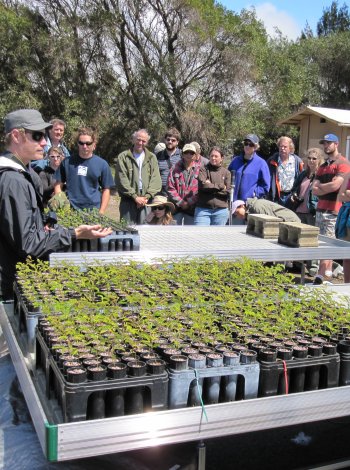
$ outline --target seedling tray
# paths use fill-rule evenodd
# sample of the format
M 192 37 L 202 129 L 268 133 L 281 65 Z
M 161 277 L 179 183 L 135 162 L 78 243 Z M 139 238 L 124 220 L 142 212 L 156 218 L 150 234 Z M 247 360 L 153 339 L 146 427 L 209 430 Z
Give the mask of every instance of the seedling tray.
M 94 240 L 80 239 L 76 239 L 72 240 L 71 248 L 67 251 L 76 252 L 106 252 L 129 251 L 140 251 L 140 237 L 138 233 L 128 232 L 121 232 L 117 231 L 119 232 L 114 232 L 110 235 L 106 237 L 99 239 Z
M 124 390 L 125 394 L 125 406 L 121 415 L 133 414 L 131 401 L 137 393 L 137 399 L 143 402 L 143 411 L 158 411 L 167 409 L 168 383 L 168 376 L 166 372 L 156 375 L 149 374 L 139 377 L 127 377 L 120 379 L 107 379 L 99 381 L 88 381 L 77 384 L 71 383 L 67 381 L 52 355 L 39 331 L 37 331 L 36 338 L 37 342 L 36 349 L 36 366 L 33 371 L 43 394 L 46 398 L 51 415 L 55 417 L 55 422 L 69 422 L 84 421 L 88 419 L 88 410 L 91 403 L 94 399 L 99 399 L 101 408 L 108 410 L 108 391 Z
M 338 386 L 339 379 L 340 361 L 339 354 L 330 355 L 323 354 L 319 357 L 294 358 L 284 361 L 278 359 L 274 362 L 270 362 L 260 361 L 259 397 L 263 397 L 308 391 L 329 388 Z
M 200 395 L 202 395 L 204 404 L 210 404 L 256 398 L 258 393 L 259 375 L 260 366 L 257 362 L 252 364 L 239 364 L 231 366 L 213 367 L 208 367 L 204 369 L 191 369 L 180 371 L 169 369 L 169 409 L 173 409 L 191 406 L 199 406 L 200 402 Z

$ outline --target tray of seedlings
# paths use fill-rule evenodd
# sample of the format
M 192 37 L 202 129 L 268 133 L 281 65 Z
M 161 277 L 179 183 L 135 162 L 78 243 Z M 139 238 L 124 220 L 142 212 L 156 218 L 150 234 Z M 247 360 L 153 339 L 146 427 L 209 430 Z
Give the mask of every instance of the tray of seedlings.
M 337 387 L 350 384 L 350 366 L 349 303 L 345 298 L 337 301 L 325 290 L 296 286 L 280 265 L 267 266 L 254 260 L 220 261 L 210 258 L 183 260 L 154 265 L 142 263 L 90 265 L 84 269 L 66 263 L 51 268 L 46 262 L 32 260 L 19 264 L 15 290 L 14 312 L 11 321 L 23 352 L 30 355 L 31 370 L 50 414 L 56 422 L 70 422 L 188 407 L 205 407 L 216 404 Z

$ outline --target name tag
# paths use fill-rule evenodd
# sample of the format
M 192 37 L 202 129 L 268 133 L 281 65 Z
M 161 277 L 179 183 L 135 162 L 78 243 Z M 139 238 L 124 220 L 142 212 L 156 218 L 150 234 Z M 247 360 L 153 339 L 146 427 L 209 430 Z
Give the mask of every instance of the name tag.
M 77 174 L 81 176 L 85 176 L 87 175 L 88 167 L 83 166 L 79 165 L 78 168 L 78 172 Z

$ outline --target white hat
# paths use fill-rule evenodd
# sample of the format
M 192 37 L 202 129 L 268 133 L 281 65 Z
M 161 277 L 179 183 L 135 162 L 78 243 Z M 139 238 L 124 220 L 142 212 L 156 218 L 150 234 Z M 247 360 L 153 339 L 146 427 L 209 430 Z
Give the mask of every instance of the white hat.
M 239 207 L 244 205 L 245 207 L 245 202 L 242 200 L 237 200 L 233 202 L 232 207 L 232 214 L 234 214 Z

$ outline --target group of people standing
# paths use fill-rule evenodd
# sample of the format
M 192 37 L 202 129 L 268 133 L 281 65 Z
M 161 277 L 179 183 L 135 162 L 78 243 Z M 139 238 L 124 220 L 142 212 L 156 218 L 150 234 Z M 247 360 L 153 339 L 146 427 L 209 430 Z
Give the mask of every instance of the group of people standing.
M 179 225 L 225 225 L 228 219 L 228 204 L 231 187 L 231 173 L 223 166 L 224 156 L 220 148 L 214 147 L 209 151 L 209 160 L 201 155 L 198 143 L 194 142 L 185 144 L 181 152 L 179 148 L 181 137 L 178 129 L 172 128 L 167 130 L 164 139 L 165 147 L 156 154 L 149 151 L 147 147 L 150 137 L 147 131 L 143 129 L 136 131 L 132 137 L 132 147 L 118 155 L 115 161 L 115 181 L 117 190 L 120 196 L 120 217 L 132 223 L 141 224 L 150 222 L 164 225 L 175 222 Z M 171 204 L 166 206 L 172 213 L 171 221 L 167 218 L 156 217 L 155 205 L 158 201 L 162 207 L 165 201 Z M 155 214 L 148 215 L 150 206 Z
M 350 168 L 348 161 L 338 151 L 339 140 L 335 134 L 327 134 L 320 141 L 322 148 L 309 148 L 303 161 L 296 153 L 291 137 L 283 136 L 277 140 L 278 151 L 266 160 L 258 155 L 260 141 L 257 135 L 248 133 L 243 140 L 243 150 L 241 154 L 233 157 L 228 167 L 224 167 L 224 153 L 216 146 L 209 150 L 208 159 L 203 156 L 198 142 L 186 143 L 180 151 L 181 135 L 177 129 L 171 128 L 166 131 L 163 141 L 153 153 L 148 148 L 150 136 L 144 128 L 133 133 L 131 147 L 119 154 L 115 160 L 115 175 L 113 179 L 108 163 L 94 153 L 97 143 L 96 131 L 87 127 L 79 129 L 77 135 L 77 152 L 71 156 L 63 143 L 65 125 L 62 120 L 51 120 L 47 138 L 47 160 L 34 166 L 43 187 L 43 198 L 45 206 L 53 194 L 58 195 L 64 191 L 71 205 L 77 209 L 96 207 L 103 214 L 110 200 L 111 190 L 115 187 L 120 197 L 120 217 L 133 224 L 182 225 L 226 225 L 232 214 L 234 223 L 247 217 L 247 213 L 261 212 L 278 214 L 284 220 L 296 220 L 318 226 L 322 235 L 335 237 L 335 227 L 338 213 L 343 202 L 350 202 L 348 184 Z M 332 260 L 321 260 L 319 267 L 319 280 L 330 278 L 332 274 Z M 350 280 L 350 269 L 345 261 L 345 278 Z

